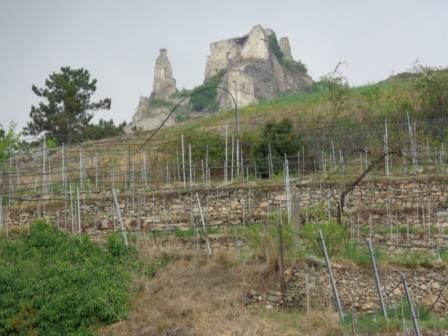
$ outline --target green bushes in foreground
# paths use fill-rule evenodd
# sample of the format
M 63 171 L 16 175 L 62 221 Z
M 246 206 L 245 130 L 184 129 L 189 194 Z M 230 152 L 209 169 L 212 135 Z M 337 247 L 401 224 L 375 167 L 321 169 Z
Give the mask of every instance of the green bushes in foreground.
M 111 323 L 125 317 L 128 311 L 129 297 L 130 272 L 132 251 L 123 247 L 117 237 L 109 237 L 107 248 L 103 248 L 84 237 L 80 239 L 63 233 L 43 222 L 39 221 L 33 224 L 29 236 L 11 240 L 0 239 L 0 331 L 0 335 L 88 335 L 94 333 L 94 329 L 102 325 Z

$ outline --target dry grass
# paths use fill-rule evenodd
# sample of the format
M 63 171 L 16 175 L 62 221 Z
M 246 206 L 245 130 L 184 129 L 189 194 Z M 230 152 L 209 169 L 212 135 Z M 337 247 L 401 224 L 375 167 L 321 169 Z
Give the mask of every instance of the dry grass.
M 192 253 L 183 253 L 176 256 L 175 260 L 162 270 L 151 280 L 142 277 L 136 280 L 137 293 L 132 311 L 126 321 L 120 323 L 113 328 L 112 334 L 117 335 L 268 335 L 265 327 L 260 325 L 245 307 L 245 295 L 255 284 L 256 275 L 261 270 L 259 266 L 238 266 L 232 257 L 224 253 L 218 254 L 208 261 L 205 256 Z M 146 258 L 150 258 L 148 250 L 144 251 Z
M 262 314 L 262 319 L 264 323 L 270 325 L 274 331 L 270 335 L 292 336 L 294 335 L 313 336 L 340 336 L 345 335 L 345 332 L 341 326 L 336 313 L 325 311 L 311 311 L 308 313 L 293 311 L 267 311 Z
M 324 335 L 335 334 L 326 332 L 334 326 L 324 314 L 318 313 L 298 319 L 298 315 L 288 312 L 260 309 L 252 311 L 245 304 L 248 292 L 252 289 L 262 291 L 268 288 L 278 288 L 279 283 L 275 265 L 242 265 L 236 261 L 232 253 L 226 252 L 219 252 L 209 260 L 205 255 L 192 252 L 175 252 L 169 250 L 141 249 L 142 258 L 148 260 L 156 258 L 161 253 L 175 253 L 173 261 L 165 268 L 157 273 L 153 280 L 142 276 L 135 280 L 136 294 L 131 313 L 127 319 L 101 331 L 101 335 L 182 336 L 193 335 L 197 336 L 220 335 L 238 336 L 265 335 L 297 335 L 299 330 L 301 335 Z M 302 322 L 309 326 L 303 329 Z M 316 334 L 312 332 L 317 330 L 323 330 Z M 295 324 L 300 321 L 300 329 Z
M 171 262 L 151 279 L 142 276 L 134 280 L 136 293 L 131 312 L 127 319 L 103 330 L 100 334 L 126 336 L 135 335 L 194 336 L 217 335 L 247 336 L 256 335 L 340 335 L 332 331 L 339 330 L 333 322 L 333 317 L 323 313 L 309 314 L 299 318 L 297 313 L 268 310 L 261 308 L 252 312 L 245 304 L 248 292 L 252 289 L 260 290 L 278 288 L 279 281 L 274 267 L 258 264 L 241 265 L 231 252 L 219 252 L 209 260 L 205 255 L 192 252 L 181 252 L 173 250 L 148 248 L 142 247 L 141 252 L 143 263 L 156 258 L 162 253 L 175 254 Z

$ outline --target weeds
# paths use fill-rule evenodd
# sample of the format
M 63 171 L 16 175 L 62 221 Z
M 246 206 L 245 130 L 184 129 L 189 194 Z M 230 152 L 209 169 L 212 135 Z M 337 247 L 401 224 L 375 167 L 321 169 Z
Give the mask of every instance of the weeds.
M 342 225 L 338 224 L 334 221 L 330 220 L 331 221 L 324 221 L 316 223 L 308 223 L 304 225 L 303 230 L 303 236 L 304 242 L 309 249 L 314 255 L 318 256 L 322 256 L 323 254 L 320 241 L 318 238 L 318 233 L 320 229 L 324 237 L 328 253 L 330 257 L 340 253 L 343 247 L 344 243 L 349 237 L 349 233 L 347 229 Z
M 144 267 L 143 274 L 147 277 L 151 279 L 152 278 L 161 270 L 166 267 L 169 263 L 176 259 L 176 255 L 170 254 L 166 252 L 163 252 L 153 260 L 146 266 Z

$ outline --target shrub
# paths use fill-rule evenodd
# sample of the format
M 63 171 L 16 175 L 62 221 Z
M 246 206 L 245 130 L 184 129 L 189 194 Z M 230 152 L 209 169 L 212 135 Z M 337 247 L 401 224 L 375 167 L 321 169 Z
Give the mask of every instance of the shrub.
M 419 74 L 415 82 L 415 87 L 421 102 L 421 107 L 425 117 L 430 118 L 438 118 L 446 116 L 446 111 L 448 107 L 448 70 L 444 69 L 433 68 L 426 66 L 419 66 Z
M 208 132 L 200 131 L 187 133 L 185 137 L 185 143 L 192 143 L 192 160 L 195 162 L 200 162 L 200 160 L 204 160 L 204 165 L 205 163 L 206 153 L 208 148 L 209 163 L 215 163 L 219 166 L 222 166 L 224 159 L 225 154 L 223 149 L 225 145 L 225 138 L 219 135 Z
M 285 118 L 278 122 L 275 120 L 270 121 L 265 124 L 263 129 L 261 138 L 259 143 L 257 144 L 255 153 L 256 157 L 261 159 L 260 166 L 262 172 L 264 172 L 264 176 L 267 177 L 268 168 L 267 165 L 267 161 L 263 158 L 267 158 L 269 154 L 269 145 L 271 150 L 274 174 L 283 170 L 284 156 L 296 156 L 298 151 L 302 148 L 302 142 L 298 135 L 294 134 L 292 120 Z
M 117 253 L 113 254 L 85 238 L 72 237 L 41 221 L 32 224 L 29 237 L 21 237 L 15 240 L 0 240 L 0 293 L 0 335 L 66 335 L 70 334 L 89 335 L 95 327 L 113 322 L 125 317 L 128 310 L 128 299 L 131 260 Z
M 126 247 L 123 241 L 123 239 L 121 235 L 117 233 L 112 233 L 107 236 L 107 249 L 113 257 L 119 257 L 127 255 L 129 252 L 129 248 Z

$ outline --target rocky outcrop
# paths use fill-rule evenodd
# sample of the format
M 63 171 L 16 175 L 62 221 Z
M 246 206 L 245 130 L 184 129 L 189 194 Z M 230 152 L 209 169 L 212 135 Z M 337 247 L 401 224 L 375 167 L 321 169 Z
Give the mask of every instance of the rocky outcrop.
M 236 99 L 239 107 L 255 103 L 263 99 L 271 98 L 282 92 L 292 92 L 305 90 L 311 86 L 312 80 L 301 63 L 294 61 L 292 57 L 291 50 L 288 38 L 283 36 L 278 42 L 274 31 L 258 25 L 253 27 L 249 34 L 242 37 L 215 42 L 211 44 L 211 52 L 207 62 L 205 74 L 205 82 L 212 76 L 220 71 L 224 70 L 225 74 L 222 80 L 221 85 L 231 92 Z M 226 92 L 219 92 L 218 98 L 220 109 L 232 107 L 232 100 Z
M 150 97 L 141 96 L 136 111 L 132 119 L 132 123 L 128 127 L 130 132 L 134 126 L 136 129 L 149 130 L 154 129 L 161 125 L 163 121 L 169 113 L 169 107 L 167 102 L 166 106 L 156 106 L 153 96 L 152 94 Z M 174 124 L 174 119 L 170 119 L 164 124 L 168 126 Z

